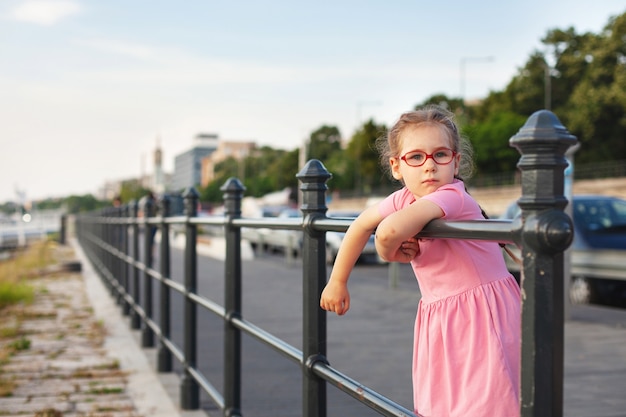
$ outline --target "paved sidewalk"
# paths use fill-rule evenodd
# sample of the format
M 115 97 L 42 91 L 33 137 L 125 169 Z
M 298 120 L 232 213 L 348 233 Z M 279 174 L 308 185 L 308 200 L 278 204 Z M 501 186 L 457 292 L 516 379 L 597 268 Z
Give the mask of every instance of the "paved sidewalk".
M 626 342 L 626 309 L 622 309 L 589 305 L 572 305 L 570 319 L 565 322 L 564 341 L 564 417 L 622 417 L 626 416 Z
M 79 247 L 74 243 L 72 247 L 59 245 L 54 249 L 55 257 L 62 263 L 71 260 L 79 260 L 83 270 L 77 272 L 61 268 L 54 272 L 49 271 L 30 281 L 37 290 L 34 304 L 16 308 L 15 315 L 19 329 L 26 335 L 16 341 L 23 346 L 0 367 L 0 381 L 13 381 L 12 396 L 0 397 L 0 416 L 69 417 L 201 417 L 207 415 L 201 411 L 187 412 L 181 411 L 171 391 L 178 386 L 178 378 L 173 374 L 158 376 L 149 360 L 155 354 L 148 349 L 141 350 L 138 340 L 139 334 L 129 329 L 127 318 L 123 317 L 107 291 L 86 260 Z M 4 322 L 0 327 L 5 328 L 11 324 Z

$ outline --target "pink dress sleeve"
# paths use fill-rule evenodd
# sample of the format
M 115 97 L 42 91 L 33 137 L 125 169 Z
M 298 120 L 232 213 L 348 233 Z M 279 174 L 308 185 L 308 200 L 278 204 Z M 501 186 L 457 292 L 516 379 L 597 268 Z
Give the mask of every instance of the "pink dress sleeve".
M 382 217 L 386 217 L 395 212 L 409 205 L 415 201 L 415 198 L 409 191 L 405 186 L 403 188 L 391 194 L 379 203 L 378 210 Z
M 454 220 L 461 220 L 478 219 L 482 217 L 478 204 L 465 192 L 465 187 L 462 181 L 456 180 L 452 183 L 444 185 L 434 192 L 421 198 L 431 201 L 440 207 L 444 213 L 443 219 Z
M 444 213 L 444 218 L 449 219 L 467 219 L 478 218 L 476 214 L 480 215 L 480 210 L 477 211 L 477 205 L 471 204 L 471 199 L 468 204 L 463 181 L 456 180 L 452 183 L 441 186 L 437 191 L 420 198 L 431 201 L 440 207 Z M 405 186 L 404 187 L 385 198 L 379 205 L 379 212 L 382 217 L 386 217 L 395 212 L 413 203 L 416 199 Z

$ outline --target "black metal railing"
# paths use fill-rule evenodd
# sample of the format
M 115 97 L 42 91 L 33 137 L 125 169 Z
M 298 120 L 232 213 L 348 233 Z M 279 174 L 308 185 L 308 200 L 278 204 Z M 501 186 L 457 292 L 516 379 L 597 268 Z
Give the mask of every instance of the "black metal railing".
M 182 366 L 180 401 L 182 409 L 197 409 L 200 405 L 200 390 L 204 391 L 221 410 L 224 416 L 241 416 L 242 356 L 242 334 L 247 334 L 302 367 L 302 416 L 326 417 L 327 389 L 329 385 L 346 393 L 385 416 L 413 416 L 411 411 L 363 385 L 329 365 L 326 349 L 326 314 L 319 306 L 319 298 L 326 281 L 326 231 L 345 231 L 351 221 L 326 217 L 326 183 L 331 175 L 320 161 L 310 160 L 297 175 L 302 193 L 301 219 L 242 218 L 241 206 L 245 189 L 239 180 L 231 178 L 223 185 L 225 212 L 224 217 L 197 217 L 198 194 L 191 188 L 184 194 L 185 215 L 169 216 L 168 199 L 163 200 L 156 215 L 153 201 L 147 200 L 140 213 L 138 203 L 77 217 L 76 230 L 81 246 L 126 314 L 131 316 L 131 327 L 142 331 L 142 347 L 152 347 L 158 342 L 158 372 L 172 372 L 174 357 Z M 492 220 L 470 221 L 433 221 L 418 235 L 423 237 L 476 239 L 515 243 L 522 248 L 522 335 L 521 416 L 559 416 L 563 415 L 563 252 L 571 243 L 573 232 L 571 219 L 564 211 L 567 201 L 564 192 L 565 151 L 577 142 L 550 111 L 540 111 L 532 115 L 509 143 L 521 152 L 520 162 L 522 195 L 519 202 L 522 212 L 521 218 L 514 221 Z M 302 351 L 256 325 L 242 314 L 242 274 L 241 231 L 243 227 L 297 230 L 303 231 L 302 254 Z M 220 305 L 198 293 L 197 247 L 198 227 L 217 227 L 223 228 L 226 243 L 224 273 L 224 303 Z M 223 320 L 224 370 L 221 392 L 198 368 L 197 321 L 199 307 Z M 172 227 L 182 228 L 185 236 L 183 283 L 171 279 L 169 234 Z M 171 339 L 170 295 L 173 290 L 184 298 L 183 343 L 178 347 Z M 160 229 L 159 269 L 153 267 L 153 228 Z M 159 285 L 159 321 L 153 319 L 153 283 Z

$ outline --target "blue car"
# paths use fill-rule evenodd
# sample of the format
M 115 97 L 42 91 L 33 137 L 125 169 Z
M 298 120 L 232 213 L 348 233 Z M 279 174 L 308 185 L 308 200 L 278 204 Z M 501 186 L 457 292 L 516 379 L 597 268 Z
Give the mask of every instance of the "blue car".
M 574 239 L 571 246 L 571 269 L 570 298 L 573 303 L 598 303 L 626 307 L 626 200 L 609 196 L 593 195 L 574 195 L 571 204 L 571 209 L 574 226 Z M 512 219 L 521 214 L 517 202 L 513 202 L 501 218 Z M 519 266 L 509 261 L 509 268 L 512 273 L 519 273 Z

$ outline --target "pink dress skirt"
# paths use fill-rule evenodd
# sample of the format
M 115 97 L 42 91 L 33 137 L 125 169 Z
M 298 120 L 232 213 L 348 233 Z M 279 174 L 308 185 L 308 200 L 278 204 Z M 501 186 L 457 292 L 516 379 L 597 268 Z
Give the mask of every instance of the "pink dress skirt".
M 431 302 L 420 301 L 415 326 L 413 371 L 415 414 L 426 417 L 462 416 L 467 417 L 498 417 L 519 416 L 520 334 L 520 290 L 512 276 L 485 284 L 459 294 Z
M 414 333 L 413 381 L 415 413 L 425 417 L 501 417 L 518 416 L 520 412 L 519 396 L 521 352 L 521 299 L 519 286 L 507 270 L 501 249 L 497 243 L 488 241 L 419 238 L 419 254 L 411 261 L 422 295 L 417 312 Z M 430 200 L 442 209 L 445 220 L 470 220 L 483 218 L 478 204 L 465 190 L 463 182 L 456 180 L 421 198 Z M 416 198 L 404 187 L 379 203 L 379 212 L 384 217 L 413 203 Z

